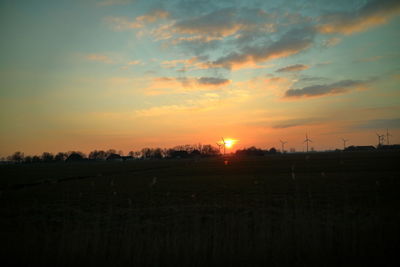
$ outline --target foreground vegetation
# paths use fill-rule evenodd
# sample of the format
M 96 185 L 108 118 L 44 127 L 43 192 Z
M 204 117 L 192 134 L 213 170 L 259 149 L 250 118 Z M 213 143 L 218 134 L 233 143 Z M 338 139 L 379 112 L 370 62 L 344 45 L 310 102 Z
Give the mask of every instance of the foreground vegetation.
M 194 266 L 217 265 L 319 266 L 368 265 L 390 266 L 397 258 L 397 249 L 400 245 L 400 204 L 399 197 L 400 181 L 399 152 L 371 152 L 367 153 L 324 153 L 221 158 L 111 162 L 43 163 L 0 166 L 0 236 L 3 260 L 16 264 L 67 265 L 89 264 L 123 266 L 130 264 L 155 266 L 173 264 Z

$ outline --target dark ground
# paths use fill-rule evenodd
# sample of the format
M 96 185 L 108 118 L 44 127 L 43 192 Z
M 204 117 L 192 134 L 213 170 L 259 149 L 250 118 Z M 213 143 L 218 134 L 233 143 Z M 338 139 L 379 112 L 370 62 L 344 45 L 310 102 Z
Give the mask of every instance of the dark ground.
M 2 263 L 33 265 L 72 266 L 82 265 L 135 266 L 208 266 L 213 265 L 252 266 L 396 266 L 400 262 L 398 252 L 400 245 L 400 152 L 351 153 L 326 153 L 275 155 L 253 158 L 229 158 L 229 164 L 225 165 L 223 159 L 173 160 L 118 162 L 50 163 L 0 166 L 0 254 Z

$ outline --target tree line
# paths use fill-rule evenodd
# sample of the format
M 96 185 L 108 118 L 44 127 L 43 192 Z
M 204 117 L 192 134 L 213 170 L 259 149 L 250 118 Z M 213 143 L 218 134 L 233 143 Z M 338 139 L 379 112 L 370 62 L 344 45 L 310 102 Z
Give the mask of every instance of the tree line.
M 146 148 L 136 151 L 129 151 L 125 156 L 122 151 L 118 151 L 114 149 L 102 150 L 93 150 L 88 154 L 78 151 L 59 152 L 55 154 L 48 152 L 44 152 L 40 155 L 26 155 L 22 152 L 18 151 L 7 157 L 6 156 L 6 161 L 16 163 L 27 163 L 50 162 L 76 161 L 83 160 L 87 160 L 98 161 L 112 159 L 130 160 L 137 159 L 160 159 L 183 158 L 210 157 L 214 157 L 222 155 L 220 149 L 211 145 L 206 145 L 199 144 L 195 145 L 182 145 L 171 148 Z M 267 149 L 262 149 L 253 146 L 235 151 L 235 155 L 240 156 L 262 156 L 268 154 L 274 154 L 278 153 L 275 148 Z

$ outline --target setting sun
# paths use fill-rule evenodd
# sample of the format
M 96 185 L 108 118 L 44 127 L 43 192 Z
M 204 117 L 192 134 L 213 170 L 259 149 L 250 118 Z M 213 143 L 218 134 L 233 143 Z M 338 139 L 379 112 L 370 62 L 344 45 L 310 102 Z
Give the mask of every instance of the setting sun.
M 233 146 L 237 141 L 238 140 L 230 139 L 226 139 L 224 140 L 225 144 L 225 147 L 228 148 L 232 148 Z

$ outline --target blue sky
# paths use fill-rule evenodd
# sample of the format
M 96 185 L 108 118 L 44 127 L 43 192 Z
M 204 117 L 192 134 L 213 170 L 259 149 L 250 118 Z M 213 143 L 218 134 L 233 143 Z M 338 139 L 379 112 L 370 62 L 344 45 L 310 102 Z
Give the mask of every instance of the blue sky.
M 309 132 L 314 141 L 316 150 L 340 147 L 342 138 L 350 139 L 349 144 L 376 144 L 375 132 L 382 132 L 389 128 L 395 142 L 399 142 L 400 114 L 399 91 L 400 3 L 395 1 L 169 1 L 88 0 L 84 1 L 1 1 L 0 6 L 0 29 L 3 37 L 0 46 L 0 100 L 1 104 L 0 157 L 18 150 L 33 153 L 115 148 L 126 152 L 148 146 L 166 147 L 189 143 L 214 143 L 222 136 L 239 140 L 235 148 L 253 145 L 261 147 L 279 146 L 279 139 L 289 140 L 287 146 L 302 151 L 305 132 Z

